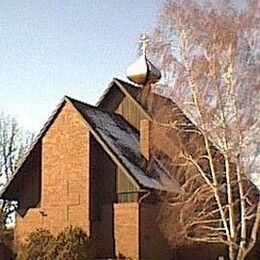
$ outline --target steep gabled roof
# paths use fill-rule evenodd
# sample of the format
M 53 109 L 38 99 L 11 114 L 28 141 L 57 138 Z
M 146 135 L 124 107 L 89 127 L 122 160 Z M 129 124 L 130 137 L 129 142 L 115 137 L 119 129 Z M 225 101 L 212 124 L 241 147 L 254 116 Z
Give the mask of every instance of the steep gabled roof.
M 112 105 L 113 109 L 110 111 L 114 111 L 122 100 L 124 96 L 124 95 L 129 97 L 139 108 L 142 111 L 146 114 L 149 119 L 151 117 L 150 116 L 147 112 L 143 106 L 139 101 L 139 97 L 141 93 L 141 89 L 140 88 L 128 83 L 118 79 L 114 78 L 113 80 L 105 90 L 103 94 L 99 100 L 96 104 L 97 107 L 101 109 L 106 110 L 109 108 L 107 106 L 108 102 L 111 106 L 111 100 L 113 101 Z
M 181 109 L 169 98 L 165 96 L 159 94 L 152 89 L 146 88 L 142 89 L 139 87 L 116 78 L 113 79 L 113 80 L 105 90 L 103 94 L 97 103 L 96 106 L 102 109 L 107 110 L 107 102 L 117 95 L 120 95 L 118 89 L 126 96 L 127 96 L 146 114 L 148 118 L 153 118 L 157 113 L 159 109 L 163 106 L 167 106 L 167 109 L 172 111 L 173 109 L 178 110 L 178 112 L 188 119 Z M 115 109 L 121 100 L 117 100 L 118 104 L 114 103 Z M 144 90 L 149 90 L 146 94 Z M 122 94 L 122 98 L 124 97 Z
M 23 165 L 32 153 L 35 146 L 39 143 L 54 121 L 66 102 L 70 102 L 82 117 L 91 129 L 92 133 L 105 149 L 116 158 L 118 163 L 123 167 L 133 180 L 137 183 L 140 188 L 148 189 L 169 190 L 178 192 L 179 188 L 178 184 L 164 171 L 156 161 L 153 163 L 154 167 L 147 172 L 146 168 L 147 162 L 145 158 L 141 155 L 139 148 L 139 132 L 134 128 L 121 116 L 114 113 L 104 111 L 98 108 L 79 101 L 66 96 L 65 96 L 59 104 L 36 138 L 19 166 L 7 185 L 0 193 L 0 197 L 2 197 L 7 187 L 11 185 L 12 181 L 19 173 L 19 171 Z
M 139 137 L 139 132 L 133 127 L 120 115 L 102 110 L 95 107 L 71 98 L 68 98 L 74 106 L 80 113 L 93 130 L 102 140 L 110 151 L 115 155 L 131 176 L 138 184 L 141 188 L 146 188 L 162 190 L 169 190 L 178 192 L 179 187 L 176 181 L 175 181 L 164 171 L 156 160 L 154 160 L 152 168 L 146 169 L 148 164 L 145 158 L 141 155 L 139 145 L 140 142 Z
M 110 99 L 110 95 L 109 95 L 112 89 L 116 87 L 119 87 L 121 91 L 125 94 L 129 94 L 130 95 L 136 100 L 140 92 L 140 88 L 136 86 L 118 79 L 116 78 L 115 77 L 105 90 L 103 94 L 100 98 L 98 102 L 97 101 L 96 106 L 102 108 L 103 106 L 103 102 L 104 104 L 107 99 Z

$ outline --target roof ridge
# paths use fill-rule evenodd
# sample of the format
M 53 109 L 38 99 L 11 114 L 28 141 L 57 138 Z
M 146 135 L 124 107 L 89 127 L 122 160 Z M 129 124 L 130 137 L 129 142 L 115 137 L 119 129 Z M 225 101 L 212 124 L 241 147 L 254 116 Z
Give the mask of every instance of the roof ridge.
M 126 84 L 130 86 L 139 90 L 140 90 L 140 86 L 136 85 L 138 84 L 133 84 L 132 82 L 128 82 L 118 78 L 113 78 L 113 81 L 116 82 L 118 81 L 120 83 Z
M 64 97 L 71 102 L 77 110 L 81 113 L 77 107 L 75 106 L 74 102 L 76 102 L 80 103 L 80 104 L 92 109 L 96 110 L 109 115 L 117 118 L 123 121 L 128 125 L 128 127 L 132 128 L 132 130 L 139 134 L 139 131 L 133 126 L 121 115 L 117 113 L 109 111 L 107 111 L 96 106 L 88 104 L 88 103 L 72 98 L 67 96 Z

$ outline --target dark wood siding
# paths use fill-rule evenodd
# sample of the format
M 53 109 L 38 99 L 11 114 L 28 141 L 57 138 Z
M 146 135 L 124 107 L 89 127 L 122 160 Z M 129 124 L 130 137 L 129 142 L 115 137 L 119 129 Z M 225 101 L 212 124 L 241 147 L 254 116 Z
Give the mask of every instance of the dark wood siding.
M 139 130 L 140 128 L 140 121 L 143 119 L 149 119 L 148 117 L 136 103 L 127 96 L 125 96 L 118 106 L 115 112 L 121 115 L 132 125 Z
M 120 167 L 116 165 L 92 135 L 91 137 L 90 153 L 91 175 L 91 180 L 90 184 L 91 194 L 91 219 L 96 220 L 100 219 L 102 205 L 106 204 L 110 204 L 116 202 L 126 202 L 137 201 L 139 188 L 124 172 Z
M 90 189 L 90 236 L 95 249 L 95 257 L 99 259 L 101 255 L 113 259 L 115 258 L 114 231 L 114 221 L 113 204 L 116 200 L 116 171 L 117 165 L 114 163 L 94 137 L 91 134 L 90 141 Z
M 117 198 L 117 202 L 131 202 L 136 201 L 138 200 L 138 196 L 139 190 L 133 183 L 119 167 L 118 166 L 117 173 L 117 182 L 116 186 Z
M 116 201 L 116 170 L 117 166 L 116 165 L 107 154 L 95 139 L 92 135 L 91 137 L 90 142 L 90 162 L 91 172 L 90 176 L 91 180 L 90 182 L 91 198 L 91 219 L 95 221 L 100 219 L 102 204 L 110 204 Z
M 41 161 L 42 145 L 40 141 L 32 151 L 32 156 L 29 156 L 19 171 L 19 173 L 14 178 L 11 185 L 8 186 L 5 192 L 2 197 L 4 199 L 18 201 L 18 207 L 17 212 L 22 216 L 24 216 L 29 208 L 33 208 L 40 207 L 41 199 L 41 181 L 42 183 L 41 176 Z
M 106 96 L 102 98 L 102 101 L 98 106 L 100 109 L 111 112 L 114 112 L 123 99 L 124 99 L 125 95 L 115 84 L 105 95 Z

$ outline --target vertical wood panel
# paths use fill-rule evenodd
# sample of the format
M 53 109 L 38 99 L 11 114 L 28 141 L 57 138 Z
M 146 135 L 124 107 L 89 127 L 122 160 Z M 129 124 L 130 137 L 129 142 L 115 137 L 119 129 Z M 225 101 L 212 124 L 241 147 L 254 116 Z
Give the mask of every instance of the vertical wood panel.
M 147 115 L 131 100 L 127 97 L 125 95 L 125 97 L 122 101 L 118 107 L 115 112 L 121 115 L 132 125 L 139 130 L 140 130 L 140 121 L 143 119 L 148 119 Z

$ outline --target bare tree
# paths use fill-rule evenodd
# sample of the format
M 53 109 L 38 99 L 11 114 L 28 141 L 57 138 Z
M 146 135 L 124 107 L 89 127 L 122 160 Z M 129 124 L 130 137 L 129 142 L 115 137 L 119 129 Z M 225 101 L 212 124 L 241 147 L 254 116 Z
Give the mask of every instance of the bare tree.
M 172 204 L 181 203 L 179 222 L 186 238 L 191 240 L 212 243 L 222 243 L 228 246 L 230 259 L 244 259 L 255 245 L 260 218 L 260 205 L 259 192 L 249 179 L 249 170 L 254 162 L 255 152 L 259 146 L 256 137 L 259 126 L 258 116 L 259 112 L 259 64 L 259 32 L 258 27 L 259 19 L 257 15 L 258 1 L 243 1 L 243 8 L 235 5 L 230 1 L 210 2 L 179 0 L 169 0 L 164 3 L 160 16 L 159 23 L 152 36 L 151 54 L 161 66 L 163 73 L 163 84 L 171 87 L 167 96 L 171 96 L 184 112 L 192 116 L 193 120 L 197 127 L 192 124 L 177 107 L 170 107 L 170 112 L 159 113 L 154 123 L 154 135 L 165 132 L 165 146 L 160 143 L 154 144 L 154 152 L 158 154 L 164 150 L 167 158 L 166 163 L 172 168 L 172 172 L 182 185 L 183 192 L 178 196 L 169 197 Z M 171 140 L 175 140 L 168 152 L 164 149 Z
M 4 186 L 10 179 L 14 173 L 16 168 L 18 165 L 23 155 L 28 147 L 32 141 L 33 135 L 28 132 L 22 130 L 15 119 L 9 116 L 4 115 L 2 112 L 0 115 L 0 188 Z
M 13 117 L 5 115 L 6 114 L 2 113 L 0 115 L 0 192 L 10 180 L 13 175 L 23 156 L 29 147 L 33 139 L 33 134 L 22 130 L 18 125 L 17 121 Z M 2 241 L 10 239 L 10 235 L 13 231 L 5 226 L 8 222 L 12 223 L 13 219 L 13 213 L 15 210 L 16 205 L 15 202 L 8 201 L 4 200 L 0 200 L 0 240 Z

